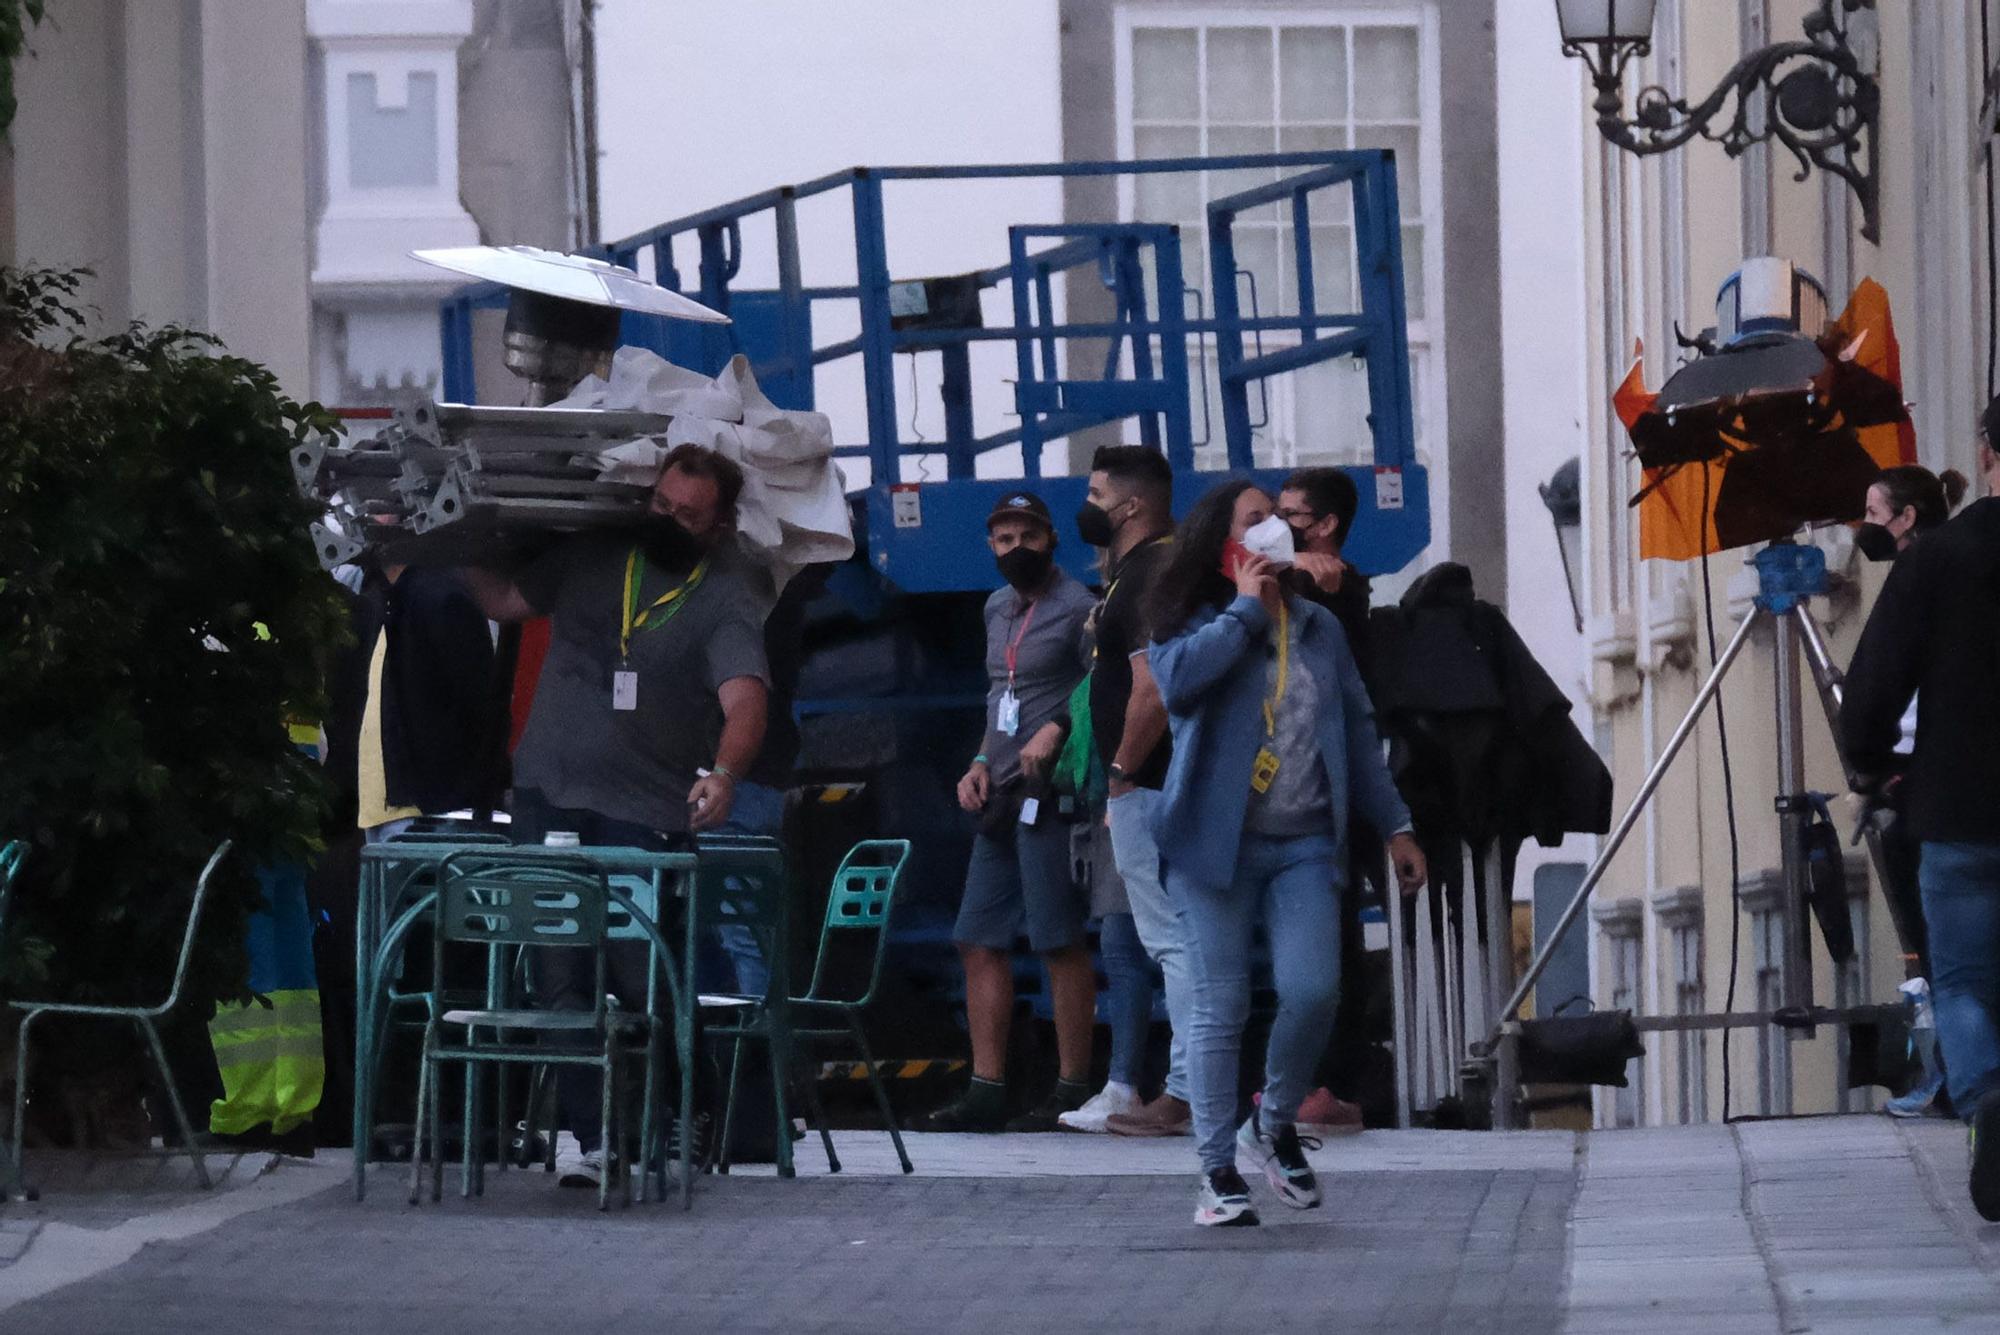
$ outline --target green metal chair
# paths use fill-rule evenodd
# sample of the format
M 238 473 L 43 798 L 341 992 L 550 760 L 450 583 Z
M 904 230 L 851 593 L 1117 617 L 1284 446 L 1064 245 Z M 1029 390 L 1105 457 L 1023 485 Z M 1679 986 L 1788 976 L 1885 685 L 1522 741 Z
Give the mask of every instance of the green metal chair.
M 699 933 L 733 925 L 750 931 L 766 964 L 768 983 L 763 997 L 736 993 L 704 993 L 697 1000 L 704 1011 L 717 1017 L 706 1024 L 709 1041 L 733 1045 L 729 1087 L 716 1165 L 719 1172 L 727 1172 L 727 1146 L 733 1127 L 733 1099 L 740 1076 L 743 1042 L 753 1037 L 766 1042 L 772 1065 L 775 1104 L 777 1169 L 781 1177 L 794 1176 L 786 1084 L 790 1065 L 791 1039 L 789 1004 L 789 878 L 782 843 L 768 836 L 714 835 L 698 839 L 693 920 Z
M 145 1037 L 159 1078 L 168 1098 L 185 1149 L 194 1165 L 197 1180 L 204 1189 L 212 1186 L 201 1150 L 171 1072 L 155 1022 L 172 1012 L 179 1004 L 193 948 L 214 873 L 233 845 L 225 839 L 209 858 L 196 883 L 171 985 L 164 1000 L 153 1006 L 106 1006 L 46 1001 L 11 1001 L 8 1005 L 24 1014 L 18 1031 L 10 1196 L 29 1195 L 23 1179 L 23 1151 L 31 1028 L 37 1019 L 48 1014 L 127 1020 L 136 1025 Z M 12 874 L 8 874 L 7 885 L 11 892 Z
M 483 1066 L 596 1065 L 604 1078 L 603 1121 L 606 1147 L 621 1145 L 618 1087 L 621 1036 L 647 1030 L 650 1043 L 657 1044 L 657 1016 L 621 1012 L 609 994 L 606 961 L 608 906 L 612 899 L 603 873 L 583 859 L 526 862 L 501 854 L 466 851 L 441 863 L 433 928 L 433 965 L 441 971 L 446 947 L 453 942 L 487 946 L 489 964 L 486 1006 L 435 1010 L 425 1029 L 418 1099 L 419 1119 L 412 1159 L 411 1203 L 420 1197 L 426 1132 L 433 1152 L 432 1200 L 441 1199 L 443 1171 L 441 1066 L 455 1063 L 465 1068 L 462 1185 L 466 1197 L 483 1190 L 480 1120 Z M 515 952 L 555 949 L 589 950 L 593 961 L 593 1007 L 585 1012 L 532 1009 L 514 1006 Z M 597 1039 L 596 1047 L 569 1049 L 523 1040 L 582 1034 Z M 600 1183 L 599 1208 L 609 1208 L 610 1174 Z M 447 1026 L 464 1031 L 462 1041 L 447 1044 L 441 1031 Z
M 778 1077 L 780 1146 L 789 1144 L 783 1103 L 784 1075 L 791 1052 L 830 1043 L 851 1044 L 860 1057 L 872 1092 L 905 1173 L 914 1171 L 860 1020 L 878 991 L 885 956 L 892 903 L 912 846 L 907 840 L 870 840 L 855 844 L 834 874 L 810 985 L 802 996 L 785 996 L 781 972 L 774 969 L 771 996 L 763 999 L 740 998 L 740 1018 L 732 1028 L 710 1028 L 713 1035 L 735 1040 L 722 1143 L 724 1171 L 744 1042 L 760 1040 L 772 1044 Z M 842 943 L 866 942 L 869 961 L 865 986 L 840 988 L 836 956 L 851 954 Z M 841 1170 L 828 1127 L 815 1073 L 806 1083 L 814 1117 L 832 1173 Z

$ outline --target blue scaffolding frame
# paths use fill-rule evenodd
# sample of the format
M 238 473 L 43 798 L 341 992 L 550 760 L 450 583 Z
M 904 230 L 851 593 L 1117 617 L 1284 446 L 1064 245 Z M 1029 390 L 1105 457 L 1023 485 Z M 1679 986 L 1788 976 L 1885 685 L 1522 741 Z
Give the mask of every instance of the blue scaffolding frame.
M 1078 431 L 1136 418 L 1141 441 L 1165 450 L 1177 474 L 1177 501 L 1187 503 L 1219 475 L 1195 470 L 1189 355 L 1212 337 L 1228 473 L 1254 473 L 1250 393 L 1265 380 L 1339 357 L 1359 357 L 1367 366 L 1373 461 L 1351 468 L 1362 501 L 1348 556 L 1374 573 L 1400 569 L 1430 541 L 1427 476 L 1415 457 L 1399 207 L 1393 155 L 1383 149 L 1147 160 L 933 167 L 856 167 L 674 219 L 603 247 L 598 254 L 644 273 L 647 258 L 657 281 L 734 317 L 730 326 L 696 325 L 628 314 L 623 337 L 694 370 L 714 373 L 735 353 L 747 354 L 765 391 L 782 407 L 812 408 L 816 369 L 851 356 L 862 358 L 868 440 L 837 445 L 838 454 L 871 462 L 865 509 L 869 567 L 905 593 L 946 592 L 990 587 L 990 567 L 966 541 L 1001 494 L 1029 482 L 1059 514 L 1081 502 L 1083 478 L 1041 476 L 1041 446 Z M 886 246 L 885 182 L 1094 177 L 1245 170 L 1291 173 L 1206 204 L 1210 266 L 1213 313 L 1188 318 L 1179 228 L 1162 222 L 1024 224 L 1008 228 L 1008 263 L 967 276 L 981 291 L 1007 283 L 1014 299 L 1012 326 L 896 328 L 897 289 Z M 1241 309 L 1234 224 L 1251 209 L 1288 204 L 1294 258 L 1290 315 L 1270 315 Z M 1316 308 L 1311 233 L 1314 202 L 1343 187 L 1350 191 L 1361 310 L 1324 313 Z M 842 190 L 851 194 L 857 280 L 853 286 L 807 286 L 802 279 L 797 206 L 804 199 Z M 941 353 L 945 441 L 902 441 L 893 356 L 914 349 Z M 1018 425 L 984 437 L 975 435 L 969 347 L 984 340 L 1014 343 Z M 504 291 L 489 286 L 466 289 L 443 303 L 445 397 L 473 402 L 472 311 L 504 303 Z M 1055 319 L 1054 275 L 1092 263 L 1115 300 L 1112 320 L 1084 322 Z M 777 288 L 737 289 L 746 219 L 773 215 Z M 819 347 L 813 341 L 813 305 L 855 301 L 861 318 L 858 336 Z M 1078 378 L 1063 354 L 1081 339 L 1108 342 L 1102 377 Z M 978 456 L 1015 445 L 1022 451 L 1022 474 L 1014 479 L 978 479 Z M 901 498 L 906 458 L 942 454 L 946 475 Z M 695 285 L 685 286 L 675 247 L 684 236 L 694 241 Z M 1264 333 L 1297 335 L 1290 346 L 1263 352 Z M 1070 543 L 1061 554 L 1081 574 L 1086 554 Z

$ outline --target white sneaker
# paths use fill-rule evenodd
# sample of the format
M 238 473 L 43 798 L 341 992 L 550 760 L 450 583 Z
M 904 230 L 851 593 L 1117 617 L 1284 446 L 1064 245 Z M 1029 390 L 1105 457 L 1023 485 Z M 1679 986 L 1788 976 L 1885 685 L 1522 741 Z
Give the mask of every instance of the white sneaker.
M 1058 1125 L 1063 1131 L 1106 1134 L 1108 1117 L 1129 1114 L 1138 1110 L 1143 1103 L 1134 1087 L 1116 1082 L 1108 1082 L 1105 1087 L 1078 1108 L 1060 1114 L 1057 1119 Z
M 557 1163 L 558 1183 L 561 1187 L 596 1189 L 603 1183 L 604 1162 L 602 1149 L 581 1153 L 565 1153 L 559 1155 Z

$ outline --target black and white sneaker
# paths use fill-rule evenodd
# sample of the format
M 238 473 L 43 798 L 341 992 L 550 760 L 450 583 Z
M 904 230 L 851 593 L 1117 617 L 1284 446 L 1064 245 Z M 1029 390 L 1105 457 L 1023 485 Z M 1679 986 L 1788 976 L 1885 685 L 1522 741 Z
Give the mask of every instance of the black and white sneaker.
M 1239 1172 L 1233 1166 L 1204 1174 L 1200 1183 L 1195 1221 L 1198 1225 L 1214 1227 L 1235 1226 L 1256 1226 L 1260 1221 L 1250 1203 L 1247 1186 Z
M 1263 1132 L 1256 1112 L 1239 1129 L 1237 1138 L 1240 1156 L 1247 1155 L 1262 1171 L 1268 1183 L 1282 1202 L 1296 1209 L 1316 1209 L 1322 1202 L 1316 1177 L 1305 1156 L 1305 1148 L 1320 1148 L 1317 1139 L 1300 1138 L 1295 1125 L 1287 1124 L 1274 1133 Z
M 2000 1222 L 2000 1090 L 1985 1094 L 1979 1102 L 1969 1127 L 1970 1151 L 1970 1193 L 1974 1206 L 1982 1218 L 1990 1222 Z

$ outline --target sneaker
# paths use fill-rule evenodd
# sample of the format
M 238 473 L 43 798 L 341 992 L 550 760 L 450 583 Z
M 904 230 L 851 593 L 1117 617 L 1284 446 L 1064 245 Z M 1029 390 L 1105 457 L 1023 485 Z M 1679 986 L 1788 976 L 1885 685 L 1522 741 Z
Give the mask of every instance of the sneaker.
M 1198 1225 L 1210 1227 L 1256 1226 L 1260 1221 L 1250 1203 L 1247 1186 L 1239 1172 L 1232 1166 L 1205 1173 L 1200 1182 L 1195 1220 Z
M 928 1132 L 999 1133 L 1007 1127 L 1005 1090 L 1002 1084 L 974 1078 L 963 1095 L 958 1099 L 933 1112 L 919 1122 L 918 1129 Z
M 1981 1097 L 1969 1127 L 1970 1169 L 1970 1193 L 1974 1205 L 1981 1217 L 1989 1222 L 2000 1222 L 2000 1090 Z
M 1134 1088 L 1118 1082 L 1108 1082 L 1103 1089 L 1080 1107 L 1060 1114 L 1057 1119 L 1058 1128 L 1066 1131 L 1090 1133 L 1105 1133 L 1107 1119 L 1114 1114 L 1127 1114 L 1139 1111 L 1143 1104 Z
M 557 1165 L 558 1185 L 565 1188 L 596 1189 L 602 1184 L 604 1173 L 604 1157 L 601 1149 L 595 1149 L 577 1154 L 565 1153 L 559 1156 Z
M 1300 1137 L 1295 1125 L 1287 1124 L 1274 1133 L 1263 1131 L 1258 1114 L 1254 1113 L 1240 1128 L 1237 1138 L 1240 1157 L 1246 1156 L 1261 1169 L 1272 1189 L 1285 1204 L 1297 1209 L 1313 1209 L 1322 1203 L 1316 1177 L 1305 1156 L 1305 1147 L 1320 1148 L 1318 1139 Z
M 1884 1110 L 1889 1116 L 1899 1118 L 1940 1118 L 1947 1115 L 1940 1097 L 1943 1092 L 1944 1083 L 1942 1075 L 1931 1077 L 1905 1094 L 1888 1100 L 1884 1105 Z
M 1364 1128 L 1363 1114 L 1359 1106 L 1337 1097 L 1324 1087 L 1320 1087 L 1307 1096 L 1300 1105 L 1295 1119 L 1298 1124 L 1312 1127 L 1315 1134 L 1327 1137 L 1336 1137 L 1359 1134 Z M 1261 1108 L 1263 1094 L 1259 1091 L 1253 1095 L 1253 1107 Z
M 1037 1133 L 1052 1132 L 1059 1129 L 1059 1119 L 1063 1114 L 1080 1109 L 1089 1099 L 1088 1085 L 1060 1078 L 1049 1096 L 1038 1107 L 1007 1122 L 1004 1129 L 1010 1133 Z
M 1113 1135 L 1131 1137 L 1169 1137 L 1191 1134 L 1191 1110 L 1187 1101 L 1165 1094 L 1133 1112 L 1113 1114 L 1106 1118 L 1106 1130 Z

